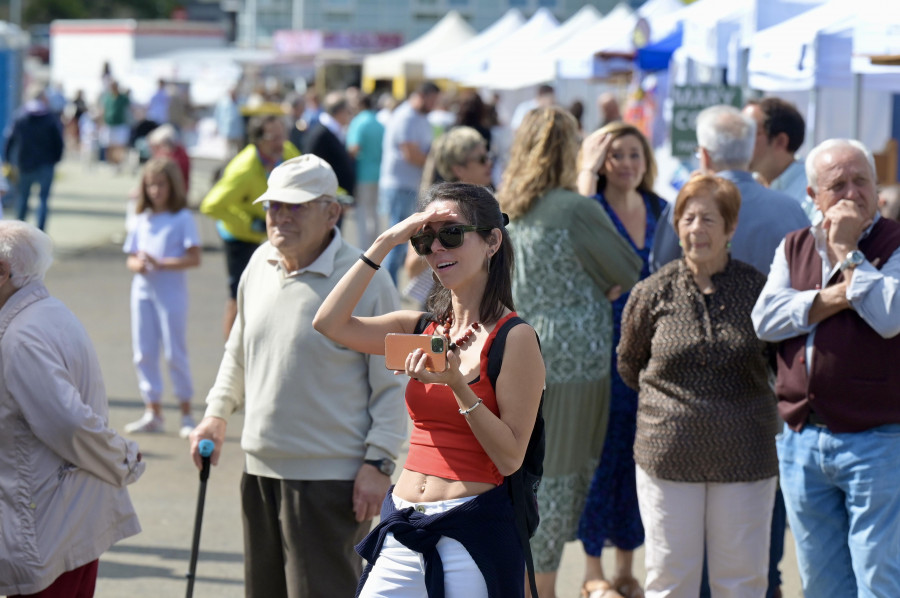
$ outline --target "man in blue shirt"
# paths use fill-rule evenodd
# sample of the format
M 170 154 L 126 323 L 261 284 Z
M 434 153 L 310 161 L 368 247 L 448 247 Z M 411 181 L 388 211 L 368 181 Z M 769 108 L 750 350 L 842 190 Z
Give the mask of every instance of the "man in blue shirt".
M 382 157 L 384 126 L 378 121 L 374 109 L 374 99 L 370 96 L 365 96 L 360 99 L 361 111 L 354 117 L 349 126 L 346 142 L 348 151 L 356 160 L 356 180 L 355 203 L 358 235 L 357 246 L 368 247 L 374 241 L 379 229 L 377 211 L 379 173 Z
M 800 204 L 810 220 L 815 223 L 821 219 L 821 214 L 807 192 L 807 180 L 804 163 L 795 158 L 795 154 L 803 143 L 805 136 L 805 121 L 793 104 L 776 97 L 769 97 L 748 102 L 742 112 L 753 119 L 757 126 L 754 151 L 749 166 L 750 170 L 759 174 L 768 182 L 769 188 L 784 192 Z
M 797 201 L 784 193 L 768 189 L 754 180 L 748 169 L 754 148 L 757 123 L 734 107 L 721 105 L 704 109 L 697 117 L 697 134 L 700 158 L 700 170 L 707 174 L 714 174 L 732 182 L 738 187 L 742 199 L 735 236 L 732 241 L 731 256 L 755 267 L 764 274 L 768 273 L 777 246 L 788 232 L 809 226 L 810 222 Z M 682 254 L 672 221 L 671 204 L 663 212 L 658 224 L 651 256 L 651 268 L 654 272 L 670 261 L 680 258 Z

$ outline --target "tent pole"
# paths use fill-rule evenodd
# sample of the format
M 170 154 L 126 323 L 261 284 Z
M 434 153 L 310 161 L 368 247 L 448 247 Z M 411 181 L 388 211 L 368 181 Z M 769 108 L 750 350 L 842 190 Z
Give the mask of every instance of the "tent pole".
M 852 77 L 851 100 L 851 107 L 850 114 L 851 116 L 850 139 L 859 139 L 859 129 L 861 110 L 861 85 L 862 73 L 853 73 Z
M 806 127 L 806 137 L 809 141 L 809 147 L 814 147 L 818 144 L 817 133 L 817 105 L 819 97 L 819 88 L 815 86 L 810 90 L 807 110 Z

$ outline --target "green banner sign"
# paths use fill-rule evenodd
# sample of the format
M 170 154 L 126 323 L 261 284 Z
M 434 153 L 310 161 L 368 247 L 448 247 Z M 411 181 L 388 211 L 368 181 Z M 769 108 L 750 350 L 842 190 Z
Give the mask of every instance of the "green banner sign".
M 732 105 L 738 108 L 742 107 L 742 96 L 741 89 L 737 87 L 706 85 L 675 86 L 672 92 L 673 106 L 671 129 L 672 151 L 672 156 L 685 158 L 693 155 L 697 149 L 696 126 L 696 118 L 698 113 L 709 106 L 724 104 Z

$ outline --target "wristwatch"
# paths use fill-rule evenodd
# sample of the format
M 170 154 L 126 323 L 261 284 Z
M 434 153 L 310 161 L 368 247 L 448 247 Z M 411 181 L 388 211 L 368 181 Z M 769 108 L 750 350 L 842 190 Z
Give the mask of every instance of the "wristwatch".
M 839 268 L 842 272 L 849 269 L 855 268 L 865 261 L 865 256 L 860 250 L 853 250 L 848 253 L 844 261 L 841 263 Z
M 364 460 L 364 463 L 373 466 L 386 476 L 391 476 L 395 469 L 395 463 L 390 459 L 385 458 L 381 459 L 368 459 Z

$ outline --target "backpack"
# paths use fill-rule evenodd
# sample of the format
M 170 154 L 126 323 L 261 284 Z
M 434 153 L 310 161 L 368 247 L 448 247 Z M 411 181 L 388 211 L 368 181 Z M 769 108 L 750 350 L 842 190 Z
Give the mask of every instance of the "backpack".
M 542 414 L 543 396 L 542 392 L 534 426 L 521 467 L 511 475 L 505 477 L 504 483 L 507 487 L 514 510 L 517 530 L 520 542 L 525 558 L 532 598 L 539 598 L 535 581 L 533 560 L 529 540 L 534 534 L 540 521 L 537 497 L 538 489 L 542 478 L 545 449 L 545 432 Z M 517 325 L 526 322 L 517 316 L 506 321 L 496 332 L 494 340 L 488 352 L 487 372 L 492 386 L 496 387 L 496 381 L 500 373 L 507 336 L 510 330 Z M 421 334 L 433 319 L 433 314 L 426 313 L 419 319 L 414 333 Z

